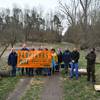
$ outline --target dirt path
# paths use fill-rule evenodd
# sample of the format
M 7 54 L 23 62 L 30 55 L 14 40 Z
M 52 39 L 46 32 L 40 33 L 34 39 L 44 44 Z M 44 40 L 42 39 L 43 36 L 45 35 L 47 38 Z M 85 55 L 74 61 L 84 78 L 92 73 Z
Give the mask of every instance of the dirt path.
M 45 85 L 41 95 L 41 100 L 63 100 L 62 96 L 63 98 L 63 92 L 62 88 L 61 84 L 62 86 L 60 78 L 60 74 L 56 74 L 58 75 L 54 75 L 50 77 L 45 80 Z
M 14 88 L 16 89 L 10 94 L 6 100 L 20 100 L 21 97 L 26 90 L 31 80 L 31 78 L 23 78 L 22 80 L 21 78 L 16 87 L 18 88 Z

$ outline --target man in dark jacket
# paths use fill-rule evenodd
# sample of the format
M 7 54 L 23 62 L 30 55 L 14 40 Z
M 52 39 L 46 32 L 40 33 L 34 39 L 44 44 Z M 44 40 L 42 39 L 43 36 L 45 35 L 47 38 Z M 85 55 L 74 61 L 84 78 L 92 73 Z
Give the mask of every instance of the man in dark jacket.
M 29 50 L 26 46 L 26 44 L 23 44 L 23 48 L 20 50 L 25 51 L 29 51 Z M 29 75 L 29 68 L 26 68 L 26 75 Z M 24 68 L 21 69 L 22 75 L 24 75 Z
M 8 57 L 8 65 L 11 65 L 12 67 L 12 73 L 11 71 L 12 76 L 16 76 L 16 71 L 17 59 L 17 54 L 14 49 L 13 47 L 11 51 L 11 52 Z
M 63 55 L 60 47 L 58 50 L 57 57 L 58 55 L 58 64 L 56 66 L 56 71 L 58 71 L 58 73 L 62 62 L 62 57 Z
M 92 77 L 92 82 L 95 83 L 95 67 L 96 55 L 94 47 L 93 49 L 91 49 L 90 53 L 88 53 L 86 57 L 87 61 L 87 81 L 90 81 L 90 77 Z
M 78 79 L 79 74 L 78 73 L 78 65 L 79 67 L 78 62 L 80 55 L 77 49 L 75 47 L 71 54 L 71 64 L 70 62 L 71 67 L 70 74 L 70 78 L 72 78 L 74 73 L 74 68 L 75 70 L 76 79 Z
M 71 60 L 71 54 L 69 50 L 68 49 L 64 51 L 63 56 L 63 60 L 65 68 L 65 73 L 68 73 L 68 70 L 69 64 Z

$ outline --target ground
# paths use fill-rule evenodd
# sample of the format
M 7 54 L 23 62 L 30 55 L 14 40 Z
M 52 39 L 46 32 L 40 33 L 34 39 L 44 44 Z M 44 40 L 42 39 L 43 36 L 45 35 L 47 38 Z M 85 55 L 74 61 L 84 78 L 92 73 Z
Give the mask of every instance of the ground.
M 41 99 L 39 100 L 63 100 L 63 94 L 62 83 L 60 79 L 61 76 L 60 73 L 56 73 L 56 74 L 46 79 L 44 87 L 41 95 Z
M 16 100 L 50 100 L 100 100 L 100 92 L 96 92 L 93 87 L 93 85 L 91 82 L 87 82 L 86 80 L 86 76 L 82 75 L 84 76 L 79 77 L 79 78 L 77 81 L 75 78 L 71 80 L 69 78 L 69 74 L 66 75 L 62 69 L 61 74 L 57 74 L 53 75 L 50 77 L 42 77 L 40 76 L 27 78 L 19 77 L 8 77 L 0 79 L 0 100 L 14 100 L 8 98 L 16 98 Z M 41 45 L 44 47 L 49 47 L 49 48 L 53 47 L 57 48 L 59 47 L 64 49 L 65 48 L 71 48 L 73 47 L 72 44 L 58 44 L 54 45 L 50 44 L 51 45 L 45 44 Z M 85 58 L 86 52 L 84 51 L 80 51 L 81 55 L 79 63 L 79 68 L 86 68 L 86 62 Z M 100 82 L 100 64 L 96 64 L 96 79 L 98 85 Z M 2 59 L 6 59 L 5 61 L 0 62 L 0 67 L 1 67 L 6 63 L 7 63 L 7 58 L 6 58 L 9 52 L 10 52 L 10 48 L 8 48 L 8 49 L 5 53 Z M 36 46 L 37 48 L 42 44 L 37 44 L 37 43 L 33 45 L 38 45 Z M 16 48 L 19 48 L 19 46 L 17 43 Z M 30 47 L 33 47 L 31 44 Z M 98 58 L 99 60 L 99 57 Z M 20 92 L 17 92 L 18 91 Z

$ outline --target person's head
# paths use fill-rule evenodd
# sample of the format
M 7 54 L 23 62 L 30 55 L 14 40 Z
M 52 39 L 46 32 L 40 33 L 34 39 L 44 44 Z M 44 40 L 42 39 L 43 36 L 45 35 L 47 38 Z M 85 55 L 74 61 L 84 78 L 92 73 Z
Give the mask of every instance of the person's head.
M 69 51 L 69 48 L 65 48 L 64 52 L 65 50 L 65 52 Z
M 44 50 L 48 51 L 48 48 L 44 48 Z
M 24 48 L 26 48 L 26 44 L 24 42 L 23 47 Z
M 51 50 L 52 53 L 55 53 L 55 49 L 53 47 Z
M 39 51 L 44 50 L 42 48 L 38 48 Z
M 58 48 L 58 53 L 62 52 L 62 49 L 60 48 Z
M 92 47 L 91 52 L 95 52 L 95 48 L 93 48 Z
M 32 51 L 35 51 L 35 48 L 32 48 Z
M 77 48 L 74 48 L 73 51 L 77 51 Z
M 13 48 L 11 48 L 11 53 L 15 52 L 15 49 Z

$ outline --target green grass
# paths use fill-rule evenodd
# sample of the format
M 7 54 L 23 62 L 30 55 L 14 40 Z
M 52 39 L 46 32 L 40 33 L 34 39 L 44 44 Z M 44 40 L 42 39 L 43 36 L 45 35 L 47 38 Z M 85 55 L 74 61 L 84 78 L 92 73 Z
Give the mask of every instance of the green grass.
M 79 80 L 76 80 L 74 77 L 71 81 L 67 76 L 67 79 L 63 81 L 64 93 L 64 100 L 100 100 L 100 92 L 96 92 L 94 89 L 93 84 L 91 82 L 87 82 L 87 80 L 86 82 L 87 76 L 81 75 L 83 76 L 79 77 Z M 85 52 L 81 51 L 81 54 L 79 62 L 79 68 L 86 68 L 86 65 L 85 54 L 86 56 Z M 100 83 L 100 65 L 98 64 L 96 64 L 96 69 L 95 67 L 96 71 L 96 79 L 97 83 Z M 62 76 L 66 78 L 64 75 Z
M 24 96 L 22 96 L 21 100 L 40 100 L 40 94 L 43 87 L 43 79 L 38 77 L 39 78 L 35 78 L 31 81 L 33 82 L 31 83 L 29 88 L 26 92 Z
M 75 79 L 70 80 L 68 79 L 64 81 L 64 100 L 100 100 L 100 93 L 95 91 L 92 84 L 87 82 L 86 81 L 86 76 L 81 76 L 79 80 L 75 80 Z
M 9 77 L 5 78 L 2 78 L 0 81 L 0 100 L 5 100 L 10 92 L 14 89 L 18 80 L 18 78 L 14 77 Z

